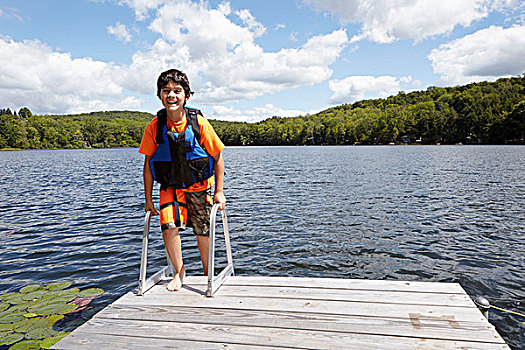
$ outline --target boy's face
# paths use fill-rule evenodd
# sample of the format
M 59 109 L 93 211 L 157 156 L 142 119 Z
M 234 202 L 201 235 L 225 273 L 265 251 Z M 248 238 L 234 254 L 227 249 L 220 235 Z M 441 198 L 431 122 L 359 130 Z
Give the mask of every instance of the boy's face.
M 183 87 L 179 84 L 171 81 L 161 89 L 160 94 L 160 98 L 163 105 L 168 112 L 174 112 L 183 110 L 185 101 L 188 100 L 189 96 L 186 96 Z

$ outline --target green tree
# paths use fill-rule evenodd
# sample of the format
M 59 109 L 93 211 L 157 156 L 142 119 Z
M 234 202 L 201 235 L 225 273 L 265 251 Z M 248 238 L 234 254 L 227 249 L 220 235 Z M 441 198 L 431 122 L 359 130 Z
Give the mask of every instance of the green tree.
M 27 107 L 24 107 L 19 110 L 18 115 L 19 117 L 28 118 L 32 117 L 33 116 L 31 112 Z
M 517 143 L 523 144 L 525 137 L 525 101 L 522 101 L 514 106 L 513 110 L 508 115 L 506 119 L 505 132 L 506 142 Z

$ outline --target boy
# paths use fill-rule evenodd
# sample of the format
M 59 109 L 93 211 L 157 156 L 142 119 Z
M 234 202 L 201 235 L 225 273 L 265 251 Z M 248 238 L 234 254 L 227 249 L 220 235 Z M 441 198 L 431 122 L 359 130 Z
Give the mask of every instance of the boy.
M 153 215 L 158 215 L 152 200 L 152 192 L 154 180 L 160 183 L 160 219 L 164 243 L 175 272 L 174 278 L 167 286 L 168 291 L 177 291 L 181 288 L 185 274 L 183 263 L 179 230 L 184 230 L 187 226 L 192 227 L 196 237 L 205 276 L 208 272 L 209 220 L 212 204 L 218 202 L 220 210 L 224 209 L 226 201 L 223 193 L 224 163 L 221 153 L 225 147 L 209 123 L 198 110 L 186 108 L 186 102 L 192 94 L 187 76 L 179 70 L 171 69 L 160 74 L 157 83 L 157 94 L 164 107 L 146 127 L 139 150 L 145 157 L 143 172 L 145 200 L 145 211 L 151 210 Z M 212 203 L 211 191 L 215 178 L 215 189 Z

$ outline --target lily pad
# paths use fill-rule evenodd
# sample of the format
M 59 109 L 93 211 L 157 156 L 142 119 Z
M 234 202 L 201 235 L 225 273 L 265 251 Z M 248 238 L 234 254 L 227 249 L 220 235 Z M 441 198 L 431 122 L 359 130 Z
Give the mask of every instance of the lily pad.
M 50 303 L 43 305 L 38 305 L 28 308 L 28 311 L 36 314 L 46 316 L 44 315 L 59 314 L 66 314 L 76 310 L 78 306 L 73 304 L 59 303 Z
M 5 302 L 14 295 L 20 294 L 17 292 L 8 292 L 10 293 L 6 293 L 2 295 L 0 295 L 0 300 L 1 300 Z
M 99 288 L 90 288 L 79 292 L 78 295 L 78 297 L 84 298 L 89 297 L 95 297 L 100 295 L 104 293 L 104 290 Z
M 62 302 L 66 303 L 75 299 L 80 291 L 78 288 L 71 288 L 71 289 L 52 291 L 47 293 L 36 301 L 38 303 L 44 303 L 42 304 L 51 303 Z
M 69 303 L 74 304 L 80 307 L 84 307 L 88 305 L 94 298 L 95 297 L 86 297 L 84 298 L 78 297 Z
M 1 300 L 4 302 L 12 304 L 18 304 L 24 301 L 22 299 L 22 294 L 17 292 L 11 292 L 0 296 Z
M 80 289 L 78 288 L 69 288 L 71 289 L 66 289 L 59 291 L 58 295 L 61 296 L 70 295 L 74 295 L 76 296 L 80 291 Z
M 39 350 L 41 349 L 40 344 L 40 340 L 27 340 L 16 343 L 9 348 L 9 350 Z
M 44 302 L 36 301 L 38 302 L 34 302 L 29 305 L 24 313 L 24 315 L 27 314 L 36 314 L 37 316 L 41 316 L 43 315 L 36 310 L 38 310 L 45 307 L 50 304 L 55 304 L 62 303 L 60 304 L 66 303 L 61 301 L 53 302 Z
M 41 348 L 46 349 L 48 349 L 54 345 L 67 336 L 71 332 L 60 332 L 55 335 L 51 337 L 49 337 L 41 341 L 40 344 Z
M 23 317 L 30 318 L 38 316 L 38 314 L 32 313 L 27 313 L 22 316 L 25 316 Z
M 28 339 L 42 339 L 55 335 L 57 332 L 52 329 L 52 327 L 45 327 L 43 328 L 36 328 L 29 331 L 25 334 L 25 338 Z
M 27 308 L 32 305 L 31 304 L 27 302 L 25 302 L 21 304 L 17 304 L 12 306 L 8 309 L 3 312 L 0 313 L 0 319 L 3 315 L 8 314 L 13 314 L 11 315 L 18 314 L 23 314 L 27 313 Z
M 47 321 L 46 318 L 33 318 L 31 319 L 27 319 L 26 322 L 20 324 L 16 327 L 16 331 L 22 333 L 26 333 L 34 329 L 47 327 L 49 326 Z
M 5 310 L 4 312 L 0 317 L 0 324 L 3 323 L 11 323 L 25 319 L 24 318 L 23 313 L 16 313 L 14 314 L 8 313 L 7 314 Z
M 13 324 L 14 323 L 0 323 L 0 332 L 8 331 L 12 331 L 14 329 Z
M 52 325 L 51 326 L 57 322 L 65 317 L 63 314 L 53 314 L 51 315 L 45 318 L 47 319 L 48 325 Z
M 20 320 L 15 322 L 9 323 L 1 323 L 0 326 L 0 331 L 5 331 L 10 332 L 15 331 L 17 327 L 21 326 L 22 324 L 26 322 L 27 319 L 23 319 L 25 320 Z
M 0 303 L 0 312 L 1 312 L 9 308 L 10 304 L 9 303 L 5 303 L 4 302 Z
M 46 288 L 51 291 L 60 290 L 67 288 L 72 285 L 72 282 L 70 281 L 67 281 L 63 282 L 55 282 L 47 285 Z
M 30 305 L 31 304 L 27 302 L 23 302 L 23 303 L 12 305 L 9 309 L 4 312 L 6 313 L 10 313 L 12 314 L 25 312 Z
M 30 292 L 26 294 L 22 294 L 21 298 L 25 301 L 36 300 L 46 295 L 49 292 L 46 290 L 35 290 L 37 291 Z
M 75 297 L 70 295 L 70 296 L 63 297 L 55 296 L 51 298 L 52 297 L 47 297 L 41 298 L 27 305 L 27 307 L 26 312 L 35 313 L 39 315 L 38 312 L 34 311 L 36 309 L 40 309 L 45 307 L 50 304 L 66 304 L 75 298 Z
M 43 288 L 43 287 L 37 284 L 32 284 L 21 288 L 20 291 L 20 293 L 25 294 L 30 293 Z
M 65 294 L 61 295 L 57 292 L 50 292 L 36 301 L 36 304 L 44 304 L 61 302 L 66 303 L 76 298 L 76 294 L 72 293 L 73 294 Z
M 27 317 L 26 319 L 11 323 L 12 324 L 9 324 L 11 330 L 19 332 L 25 332 L 26 325 L 28 321 Z M 3 325 L 5 325 L 4 323 Z
M 9 345 L 17 342 L 23 339 L 24 337 L 24 335 L 19 333 L 10 333 L 0 338 L 0 345 Z
M 92 309 L 90 308 L 89 308 L 86 306 L 82 307 L 80 307 L 75 310 L 71 312 L 71 314 L 76 313 L 81 313 L 81 315 L 83 311 L 88 309 Z

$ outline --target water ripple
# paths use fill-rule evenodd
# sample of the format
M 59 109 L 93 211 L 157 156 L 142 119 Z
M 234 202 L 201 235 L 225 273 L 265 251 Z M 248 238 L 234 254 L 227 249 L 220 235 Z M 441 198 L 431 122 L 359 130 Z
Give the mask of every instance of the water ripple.
M 500 307 L 523 312 L 525 269 L 524 255 L 525 148 L 500 146 L 460 147 L 232 147 L 225 150 L 227 174 L 225 187 L 236 274 L 244 275 L 334 277 L 457 282 L 472 296 L 483 295 Z M 30 283 L 46 283 L 59 280 L 72 280 L 78 288 L 99 287 L 108 291 L 96 301 L 94 313 L 137 285 L 142 233 L 143 204 L 142 185 L 142 158 L 135 149 L 122 150 L 96 150 L 0 152 L 0 217 L 0 293 L 12 291 Z M 525 342 L 522 321 L 511 315 L 491 312 L 491 321 L 513 348 Z M 152 273 L 165 263 L 165 255 L 156 217 L 153 221 L 148 272 Z M 191 231 L 182 235 L 185 262 L 189 274 L 201 274 L 201 267 L 195 240 Z M 225 263 L 224 247 L 219 244 L 218 266 Z M 84 320 L 73 320 L 71 328 Z

